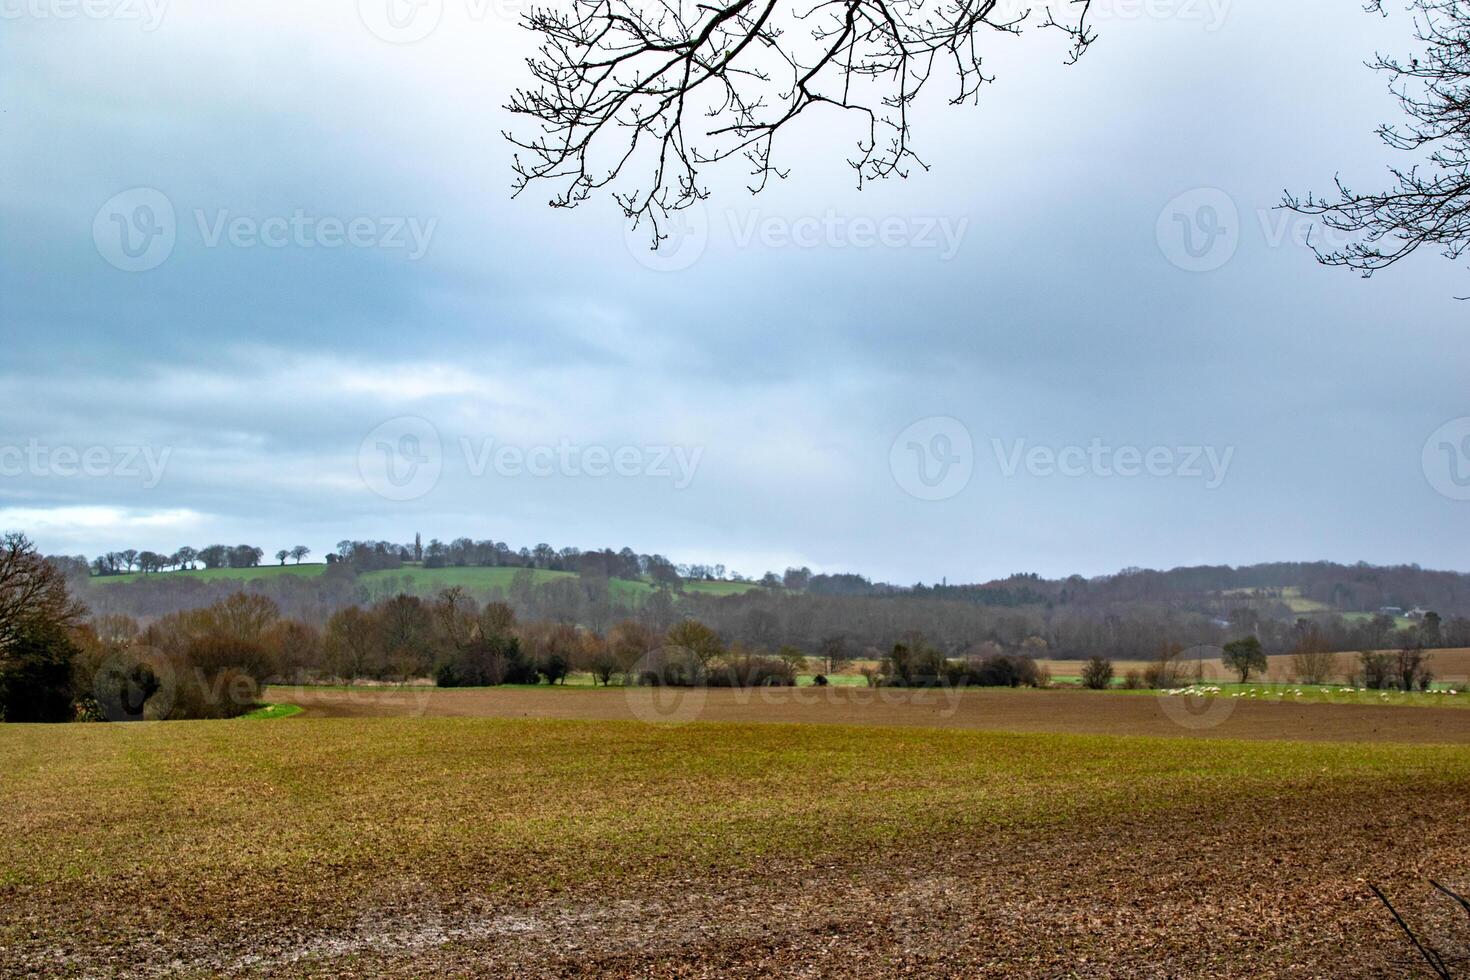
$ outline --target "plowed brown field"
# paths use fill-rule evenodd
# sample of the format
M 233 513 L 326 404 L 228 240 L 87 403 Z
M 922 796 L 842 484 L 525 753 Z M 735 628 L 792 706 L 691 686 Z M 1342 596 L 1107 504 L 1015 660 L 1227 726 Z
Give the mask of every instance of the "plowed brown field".
M 1193 699 L 1140 694 L 1017 690 L 912 691 L 835 687 L 824 688 L 764 688 L 751 691 L 720 690 L 658 693 L 644 689 L 491 689 L 272 688 L 266 693 L 271 699 L 304 707 L 307 718 L 456 717 L 800 723 L 933 727 L 993 731 L 1205 738 L 1470 743 L 1470 707 L 1401 707 L 1379 704 L 1375 695 L 1356 703 L 1320 703 L 1307 699 Z

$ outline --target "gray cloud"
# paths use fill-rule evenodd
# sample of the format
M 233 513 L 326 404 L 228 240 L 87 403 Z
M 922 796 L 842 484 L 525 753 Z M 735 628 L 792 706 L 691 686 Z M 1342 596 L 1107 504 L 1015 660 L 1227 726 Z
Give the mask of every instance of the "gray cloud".
M 156 446 L 172 451 L 166 478 L 150 489 L 123 477 L 0 476 L 0 518 L 31 523 L 45 547 L 70 550 L 237 539 L 328 546 L 342 536 L 476 535 L 533 543 L 630 545 L 757 572 L 792 561 L 907 580 L 980 578 L 1019 570 L 1099 572 L 1126 565 L 1321 557 L 1463 565 L 1452 544 L 1470 512 L 1434 492 L 1421 469 L 1423 441 L 1444 421 L 1470 413 L 1462 388 L 1470 353 L 1460 336 L 1464 270 L 1430 257 L 1367 284 L 1316 266 L 1273 207 L 1283 188 L 1323 187 L 1338 170 L 1372 182 L 1384 162 L 1370 131 L 1392 108 L 1361 59 L 1406 37 L 1404 26 L 1323 2 L 1226 8 L 1213 29 L 1189 19 L 1107 19 L 1101 44 L 1077 67 L 1063 70 L 1038 38 L 997 52 L 998 82 L 977 110 L 924 105 L 915 127 L 933 171 L 857 193 L 840 159 L 853 134 L 826 124 L 789 150 L 792 178 L 752 200 L 735 174 L 719 174 L 698 261 L 678 273 L 652 271 L 606 201 L 567 213 L 509 197 L 501 104 L 516 79 L 519 37 L 504 21 L 471 22 L 402 48 L 380 43 L 350 13 L 268 4 L 249 14 L 177 1 L 154 33 L 117 23 L 10 23 L 0 42 L 0 85 L 8 95 L 0 153 L 0 446 Z M 1233 447 L 1233 463 L 1218 489 L 1179 478 L 1004 475 L 990 449 L 993 439 L 1036 446 Z M 472 474 L 459 439 L 516 446 L 685 447 L 703 452 L 688 488 L 649 478 Z M 437 221 L 422 258 L 384 247 L 209 246 L 196 216 Z M 449 447 L 434 490 L 409 502 L 377 496 L 359 473 L 362 441 L 385 420 L 425 417 Z M 134 186 L 164 192 L 180 220 L 173 253 L 152 272 L 126 273 L 104 262 L 92 237 L 99 207 Z M 961 420 L 975 447 L 970 483 L 943 501 L 910 497 L 891 468 L 893 441 L 911 422 L 939 415 Z M 1157 233 L 1169 201 L 1202 187 L 1222 191 L 1239 213 L 1233 258 L 1209 273 L 1178 269 Z M 914 246 L 926 221 L 964 229 L 955 249 Z M 854 242 L 883 221 L 903 230 L 898 246 Z

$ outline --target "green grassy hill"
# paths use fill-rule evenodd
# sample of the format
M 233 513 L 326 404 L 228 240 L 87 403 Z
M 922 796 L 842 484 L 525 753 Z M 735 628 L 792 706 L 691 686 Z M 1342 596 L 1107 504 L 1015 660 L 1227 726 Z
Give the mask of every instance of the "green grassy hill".
M 430 569 L 410 564 L 399 569 L 368 572 L 360 576 L 360 581 L 371 582 L 391 579 L 403 583 L 407 590 L 423 593 L 458 586 L 472 592 L 485 592 L 496 588 L 508 589 L 513 579 L 523 569 L 512 567 L 454 567 Z M 246 569 L 183 570 L 158 573 L 149 577 L 201 579 L 206 581 L 225 580 L 244 582 L 290 575 L 307 577 L 321 575 L 328 566 L 318 563 L 286 566 L 275 565 Z M 740 594 L 760 587 L 748 582 L 685 582 L 684 592 L 719 596 Z M 637 600 L 656 591 L 650 582 L 614 578 L 609 586 L 617 598 Z M 536 569 L 530 571 L 536 584 L 563 579 L 577 579 L 576 573 Z M 144 578 L 142 573 L 93 578 L 93 582 L 100 585 L 124 584 Z

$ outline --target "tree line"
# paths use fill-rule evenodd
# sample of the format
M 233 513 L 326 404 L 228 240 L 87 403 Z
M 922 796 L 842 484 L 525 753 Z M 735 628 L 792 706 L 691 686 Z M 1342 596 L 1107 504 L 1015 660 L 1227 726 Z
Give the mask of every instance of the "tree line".
M 89 562 L 83 557 L 53 559 L 64 566 L 82 564 L 91 574 L 101 577 L 140 572 L 146 574 L 160 573 L 169 570 L 222 569 L 244 569 L 260 567 L 266 552 L 257 546 L 247 545 L 228 546 L 216 544 L 201 549 L 185 546 L 170 552 L 129 549 L 105 553 Z M 292 548 L 278 550 L 274 556 L 282 566 L 291 558 L 299 565 L 313 550 L 302 544 Z

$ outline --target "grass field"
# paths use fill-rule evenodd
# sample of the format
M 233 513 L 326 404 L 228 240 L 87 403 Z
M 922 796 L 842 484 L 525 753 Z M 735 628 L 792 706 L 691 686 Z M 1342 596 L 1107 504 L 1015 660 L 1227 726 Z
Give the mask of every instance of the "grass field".
M 312 719 L 309 715 L 275 722 L 0 728 L 0 975 L 154 970 L 181 975 L 730 975 L 763 976 L 800 969 L 830 976 L 1076 974 L 1383 975 L 1412 963 L 1365 895 L 1363 876 L 1383 881 L 1430 927 L 1455 928 L 1414 895 L 1425 872 L 1464 882 L 1470 872 L 1470 829 L 1459 817 L 1470 789 L 1470 751 L 1462 747 L 1151 739 L 812 725 L 649 725 L 632 722 L 446 718 Z
M 1457 686 L 1462 688 L 1470 684 L 1470 648 L 1429 650 L 1429 666 L 1436 678 L 1436 686 Z M 1262 682 L 1288 684 L 1293 673 L 1290 655 L 1268 656 L 1269 670 Z M 1056 679 L 1074 680 L 1079 677 L 1085 662 L 1081 660 L 1058 660 L 1043 661 Z M 1215 682 L 1230 680 L 1232 675 L 1217 658 L 1200 662 L 1204 680 Z M 1119 681 L 1129 671 L 1135 670 L 1141 673 L 1151 664 L 1149 660 L 1119 660 L 1114 662 L 1115 681 Z M 1338 655 L 1341 674 L 1356 668 L 1358 660 L 1356 653 L 1342 653 Z M 1334 678 L 1331 686 L 1339 686 L 1343 680 L 1342 675 Z
M 388 580 L 403 582 L 410 590 L 426 592 L 457 586 L 476 593 L 498 588 L 506 591 L 520 569 L 509 567 L 459 567 L 428 569 L 415 565 L 406 565 L 400 569 L 365 572 L 358 579 L 366 583 Z M 171 571 L 158 574 L 164 577 L 192 578 L 207 581 L 232 581 L 247 582 L 286 575 L 318 576 L 327 568 L 325 564 L 267 565 L 249 569 L 207 569 Z M 750 583 L 691 581 L 684 583 L 684 591 L 693 594 L 718 595 L 734 595 L 760 588 Z M 609 586 L 618 596 L 635 601 L 655 592 L 651 582 L 612 578 Z M 538 584 L 561 579 L 577 578 L 575 573 L 532 568 L 533 581 Z M 119 585 L 145 578 L 141 573 L 93 578 L 93 584 Z

